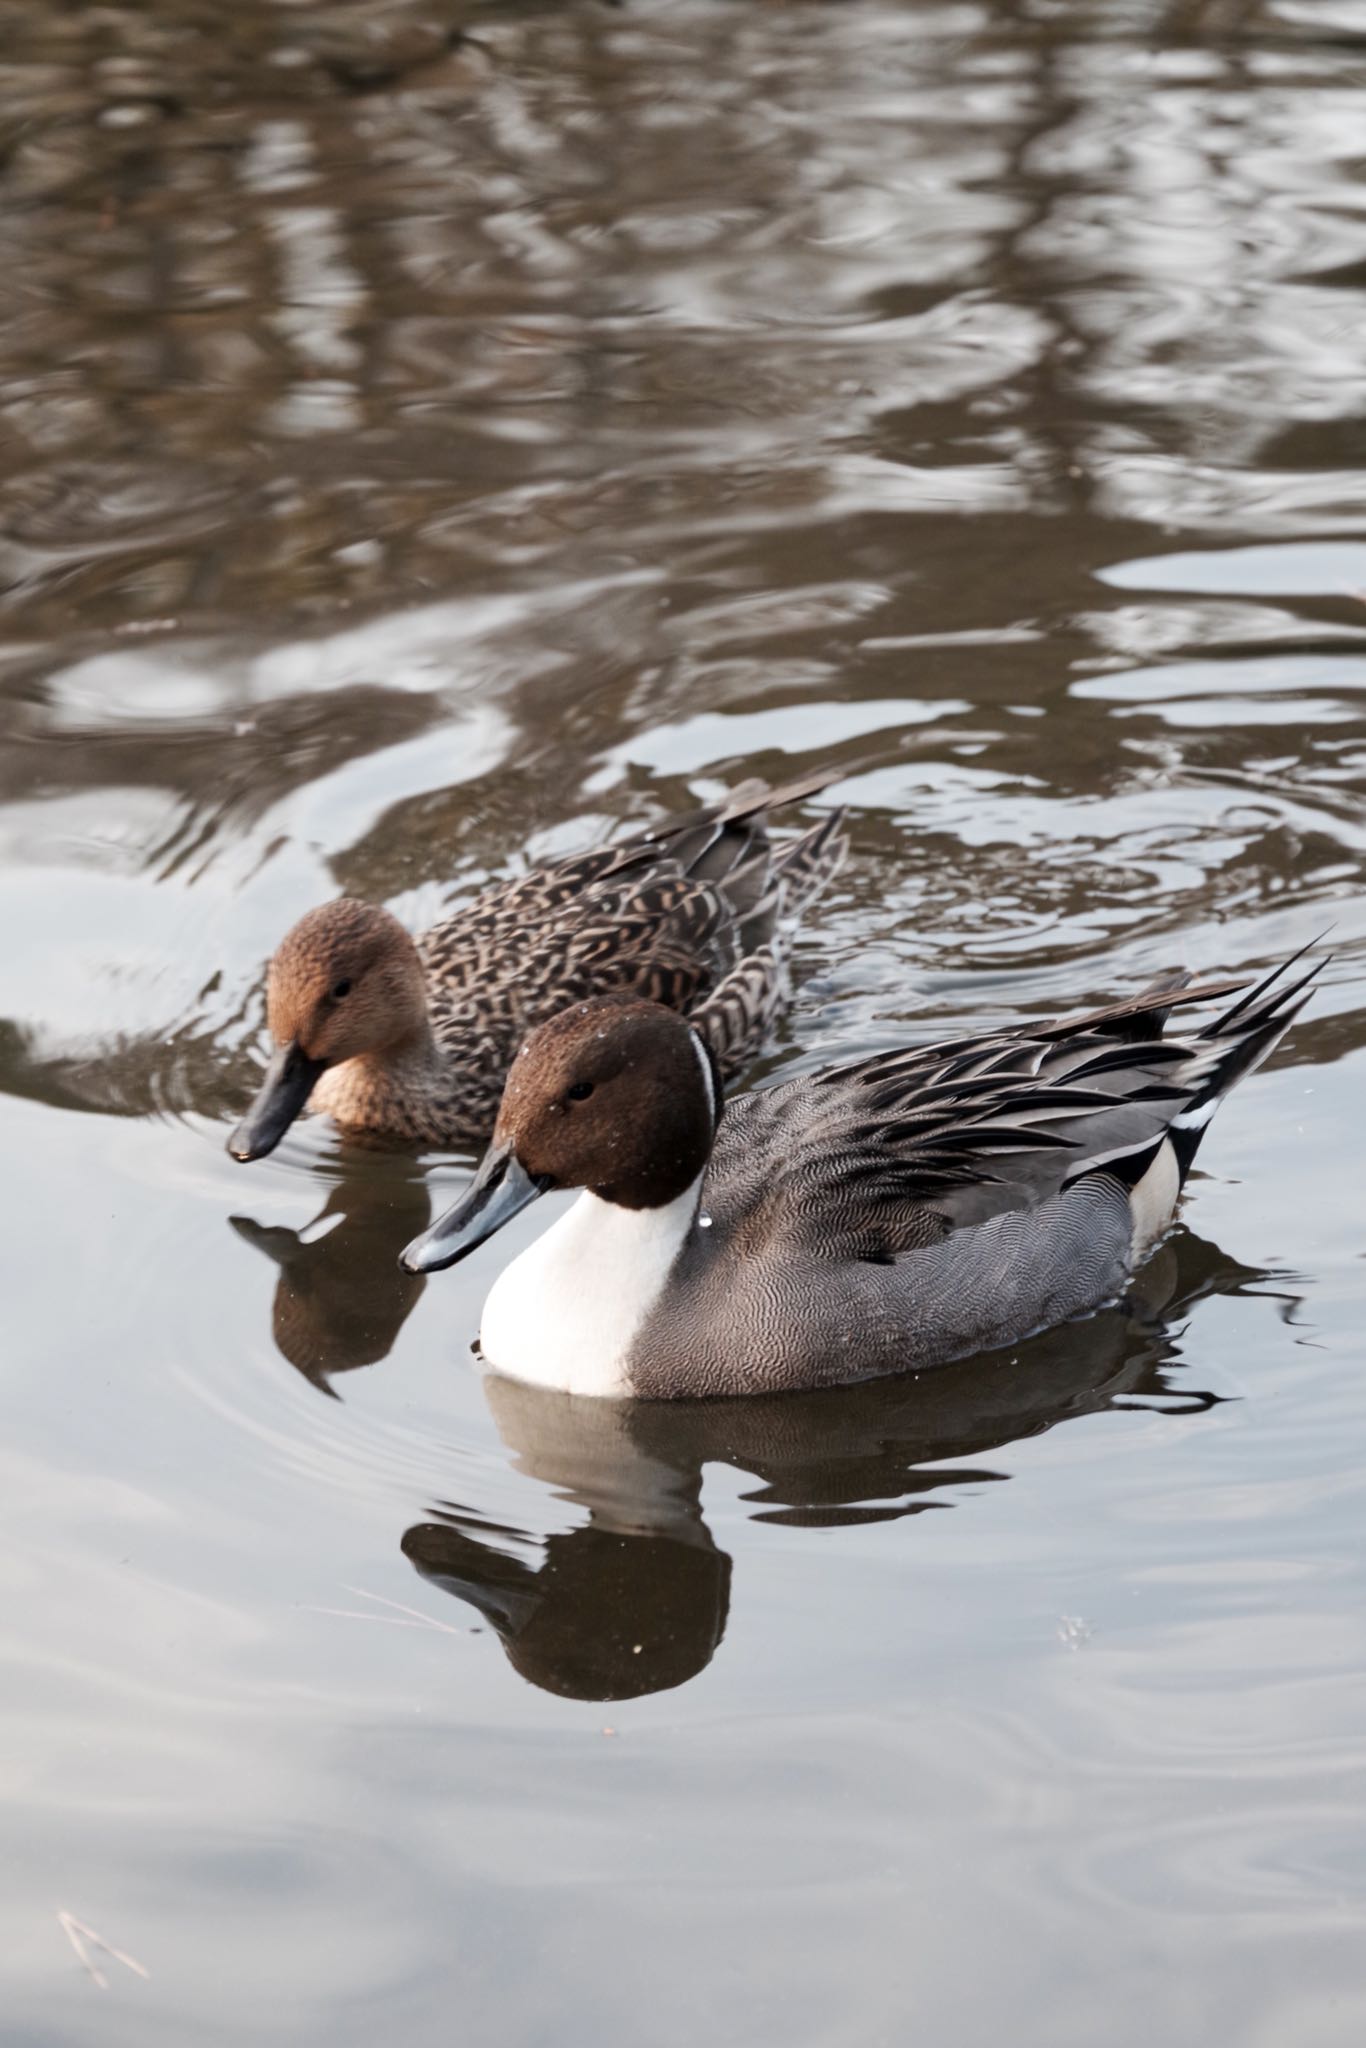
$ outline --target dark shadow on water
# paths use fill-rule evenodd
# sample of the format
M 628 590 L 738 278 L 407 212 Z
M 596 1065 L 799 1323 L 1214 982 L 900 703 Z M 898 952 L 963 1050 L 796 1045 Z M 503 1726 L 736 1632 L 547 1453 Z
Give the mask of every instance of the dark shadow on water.
M 536 1541 L 447 1501 L 406 1532 L 401 1548 L 420 1573 L 475 1608 L 497 1631 L 510 1662 L 526 1680 L 554 1694 L 587 1699 L 625 1699 L 682 1685 L 707 1666 L 725 1634 L 732 1565 L 708 1529 L 701 1507 L 703 1470 L 713 1462 L 753 1474 L 756 1518 L 810 1528 L 889 1520 L 955 1504 L 954 1489 L 1006 1479 L 1009 1473 L 971 1462 L 1074 1417 L 1138 1405 L 1199 1414 L 1222 1397 L 1180 1383 L 1180 1318 L 1205 1296 L 1259 1290 L 1270 1276 L 1239 1265 L 1206 1241 L 1182 1231 L 1145 1266 L 1128 1303 L 1015 1346 L 926 1374 L 809 1395 L 691 1403 L 611 1403 L 563 1396 L 490 1375 L 485 1387 L 495 1420 L 518 1469 L 586 1512 L 586 1522 Z

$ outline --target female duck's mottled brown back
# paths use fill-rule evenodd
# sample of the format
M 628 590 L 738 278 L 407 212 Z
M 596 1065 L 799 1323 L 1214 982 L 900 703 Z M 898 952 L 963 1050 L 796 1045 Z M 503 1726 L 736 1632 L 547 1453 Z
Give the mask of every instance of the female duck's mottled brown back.
M 270 1152 L 305 1105 L 329 1112 L 344 1126 L 438 1144 L 484 1137 L 492 1127 L 509 1062 L 525 1032 L 577 1000 L 610 993 L 647 998 L 688 1015 L 703 1033 L 723 1071 L 732 1073 L 761 1046 L 785 997 L 782 946 L 786 928 L 834 874 L 848 847 L 837 812 L 786 846 L 774 848 L 764 827 L 768 811 L 817 792 L 830 777 L 812 776 L 775 789 L 748 783 L 722 803 L 614 845 L 597 848 L 488 889 L 461 911 L 416 940 L 384 909 L 345 898 L 308 912 L 273 955 L 268 977 L 268 1021 L 275 1048 L 261 1091 L 228 1142 L 234 1156 L 247 1161 Z

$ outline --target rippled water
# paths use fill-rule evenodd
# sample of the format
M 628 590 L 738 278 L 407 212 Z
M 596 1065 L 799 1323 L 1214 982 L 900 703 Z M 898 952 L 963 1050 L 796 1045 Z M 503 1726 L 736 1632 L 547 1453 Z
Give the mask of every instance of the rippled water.
M 1366 1079 L 1366 6 L 1352 0 L 482 6 L 440 17 L 412 4 L 44 7 L 0 3 L 0 796 L 5 1352 L 0 2006 L 7 2048 L 303 2043 L 951 2043 L 1347 2048 L 1366 2026 L 1366 1411 L 1361 1150 Z M 392 900 L 416 925 L 485 880 L 760 773 L 826 763 L 853 820 L 854 858 L 803 937 L 800 996 L 776 1060 L 806 1060 L 1109 999 L 1179 960 L 1219 974 L 1269 962 L 1331 926 L 1335 966 L 1294 1038 L 1219 1119 L 1179 1231 L 1123 1309 L 923 1382 L 724 1407 L 601 1409 L 479 1379 L 467 1351 L 498 1248 L 423 1288 L 392 1261 L 468 1164 L 357 1150 L 312 1124 L 251 1170 L 222 1151 L 259 1059 L 261 962 L 292 917 L 338 887 Z M 70 1912 L 151 1973 L 82 1974 L 57 1913 Z

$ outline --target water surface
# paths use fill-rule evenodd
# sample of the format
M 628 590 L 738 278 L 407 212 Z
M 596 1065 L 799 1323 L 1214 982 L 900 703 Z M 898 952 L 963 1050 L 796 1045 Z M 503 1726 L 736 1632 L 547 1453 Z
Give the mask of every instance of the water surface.
M 588 6 L 282 6 L 43 9 L 0 4 L 0 877 L 4 1287 L 1 1988 L 7 2048 L 488 2043 L 964 2044 L 1345 2048 L 1366 2026 L 1366 1410 L 1360 1133 L 1366 1126 L 1366 9 L 1357 1 Z M 298 912 L 341 888 L 389 900 L 417 926 L 495 876 L 763 775 L 826 764 L 851 817 L 854 857 L 802 937 L 797 1003 L 769 1069 L 1105 1001 L 1180 961 L 1217 975 L 1268 964 L 1331 926 L 1335 965 L 1295 1036 L 1218 1119 L 1180 1229 L 1122 1308 L 928 1380 L 717 1408 L 587 1407 L 480 1378 L 468 1349 L 491 1272 L 543 1219 L 426 1286 L 392 1263 L 470 1162 L 361 1149 L 310 1123 L 250 1170 L 222 1150 L 261 1056 L 261 962 Z M 66 1910 L 147 1968 L 83 1975 L 55 1917 Z

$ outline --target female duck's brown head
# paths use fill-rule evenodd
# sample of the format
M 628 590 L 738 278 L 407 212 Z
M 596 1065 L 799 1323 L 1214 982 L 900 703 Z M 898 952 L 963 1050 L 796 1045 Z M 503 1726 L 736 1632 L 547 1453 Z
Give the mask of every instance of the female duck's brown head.
M 634 1210 L 660 1208 L 682 1195 L 701 1176 L 710 1153 L 722 1096 L 715 1066 L 700 1036 L 677 1013 L 651 1002 L 608 996 L 576 1005 L 529 1034 L 510 1068 L 491 1145 L 466 1195 L 403 1252 L 400 1262 L 410 1271 L 433 1271 L 460 1260 L 540 1194 L 552 1188 L 584 1188 L 605 1202 Z
M 228 1151 L 240 1161 L 257 1159 L 272 1151 L 305 1104 L 325 1069 L 353 1059 L 392 1057 L 424 1039 L 429 1029 L 424 972 L 412 940 L 399 921 L 383 908 L 344 898 L 306 913 L 285 937 L 270 961 L 267 984 L 267 1021 L 276 1049 L 254 1102 L 228 1140 Z

